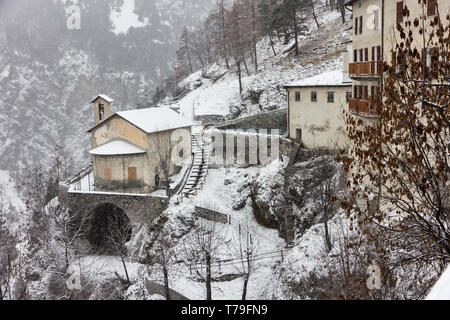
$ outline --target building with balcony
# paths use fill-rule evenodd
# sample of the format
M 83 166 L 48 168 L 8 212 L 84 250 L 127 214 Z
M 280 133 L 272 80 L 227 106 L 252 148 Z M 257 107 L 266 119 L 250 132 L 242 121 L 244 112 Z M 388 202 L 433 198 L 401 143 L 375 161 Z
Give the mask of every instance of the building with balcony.
M 353 28 L 352 45 L 353 49 L 350 53 L 349 64 L 349 76 L 352 80 L 352 97 L 349 101 L 349 108 L 350 112 L 358 116 L 371 117 L 378 117 L 378 112 L 375 108 L 371 106 L 370 100 L 375 97 L 381 92 L 382 68 L 382 0 L 355 0 L 353 1 L 348 1 L 346 5 L 350 5 L 353 13 Z

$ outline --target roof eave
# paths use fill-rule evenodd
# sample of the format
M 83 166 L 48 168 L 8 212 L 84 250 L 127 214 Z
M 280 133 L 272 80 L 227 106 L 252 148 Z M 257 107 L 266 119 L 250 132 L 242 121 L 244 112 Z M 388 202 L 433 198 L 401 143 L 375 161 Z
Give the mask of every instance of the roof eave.
M 352 83 L 346 83 L 337 85 L 336 84 L 332 85 L 333 84 L 327 85 L 290 85 L 284 86 L 285 89 L 298 88 L 312 88 L 316 87 L 318 88 L 335 87 L 351 87 L 352 85 Z

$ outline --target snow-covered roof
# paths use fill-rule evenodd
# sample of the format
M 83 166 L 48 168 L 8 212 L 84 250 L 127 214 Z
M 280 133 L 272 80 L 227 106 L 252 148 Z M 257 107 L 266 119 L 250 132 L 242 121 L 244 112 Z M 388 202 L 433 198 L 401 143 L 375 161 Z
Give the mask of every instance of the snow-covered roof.
M 329 71 L 331 72 L 326 72 L 313 77 L 308 78 L 298 81 L 293 82 L 286 85 L 286 88 L 301 87 L 328 87 L 347 86 L 351 86 L 351 82 L 343 82 L 344 78 L 344 74 L 343 71 Z
M 133 155 L 146 153 L 146 151 L 128 142 L 121 140 L 113 140 L 90 151 L 91 155 L 103 156 L 126 155 Z
M 101 98 L 106 101 L 110 103 L 114 102 L 114 100 L 108 96 L 103 94 L 101 94 L 97 96 L 89 103 L 92 103 L 96 101 L 97 99 Z
M 171 109 L 167 107 L 159 107 L 157 108 L 140 109 L 129 111 L 118 112 L 117 115 L 121 117 L 147 133 L 152 133 L 194 126 L 192 122 Z

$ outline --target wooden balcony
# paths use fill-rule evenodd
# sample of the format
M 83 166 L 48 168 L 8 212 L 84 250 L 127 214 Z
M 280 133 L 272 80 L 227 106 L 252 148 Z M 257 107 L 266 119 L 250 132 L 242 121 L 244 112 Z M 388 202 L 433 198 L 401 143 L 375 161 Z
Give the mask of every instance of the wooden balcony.
M 349 108 L 350 112 L 358 115 L 367 116 L 379 116 L 379 114 L 375 107 L 371 106 L 371 102 L 369 100 L 357 99 L 349 99 Z
M 350 63 L 349 66 L 349 71 L 350 77 L 356 77 L 354 78 L 363 77 L 380 77 L 381 75 L 381 65 L 382 67 L 381 61 L 372 61 L 368 62 L 362 62 Z

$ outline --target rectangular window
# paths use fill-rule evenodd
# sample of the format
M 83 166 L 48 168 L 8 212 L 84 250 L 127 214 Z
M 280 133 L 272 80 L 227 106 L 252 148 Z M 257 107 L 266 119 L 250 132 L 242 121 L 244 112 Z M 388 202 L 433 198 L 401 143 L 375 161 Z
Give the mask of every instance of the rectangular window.
M 106 180 L 110 180 L 112 179 L 112 175 L 111 168 L 105 168 L 104 171 L 104 179 Z
M 355 20 L 355 31 L 354 29 L 355 35 L 358 35 L 359 18 L 357 17 Z
M 374 10 L 374 24 L 375 30 L 381 29 L 380 28 L 380 13 L 379 9 L 375 9 L 377 10 Z
M 358 62 L 358 51 L 355 49 L 353 53 L 353 62 L 356 62 L 354 63 Z
M 346 95 L 346 102 L 348 103 L 351 98 L 352 100 L 352 92 L 347 92 Z
M 301 93 L 299 92 L 295 92 L 295 101 L 300 102 L 301 100 Z
M 368 48 L 365 48 L 365 60 L 366 62 L 369 61 L 369 53 Z
M 368 86 L 363 86 L 363 95 L 362 99 L 367 100 L 368 100 Z
M 328 92 L 328 100 L 327 98 L 328 103 L 333 103 L 334 101 L 334 92 Z
M 398 3 L 397 1 L 397 24 L 399 24 L 403 22 L 403 7 L 404 9 L 403 1 L 399 1 Z
M 137 168 L 135 167 L 129 167 L 128 170 L 128 181 L 136 181 L 137 179 Z
M 436 0 L 428 0 L 427 3 L 427 16 L 434 16 L 436 13 Z
M 313 102 L 317 102 L 317 92 L 311 92 L 311 101 Z

